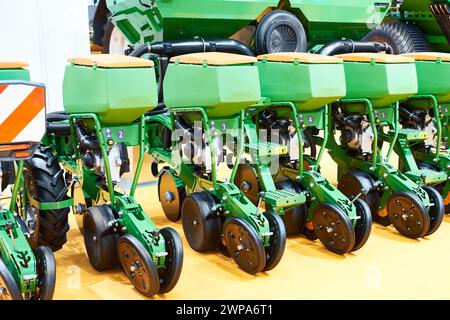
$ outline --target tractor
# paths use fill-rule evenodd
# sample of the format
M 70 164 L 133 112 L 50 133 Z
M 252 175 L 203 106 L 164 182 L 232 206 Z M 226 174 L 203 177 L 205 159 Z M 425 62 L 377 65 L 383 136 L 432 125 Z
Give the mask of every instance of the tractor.
M 42 151 L 39 145 L 41 137 L 45 134 L 46 99 L 44 84 L 31 82 L 27 63 L 10 59 L 0 58 L 0 106 L 2 111 L 0 130 L 1 193 L 4 198 L 8 193 L 8 186 L 13 186 L 9 206 L 3 198 L 0 206 L 0 300 L 51 300 L 54 293 L 56 277 L 56 264 L 52 250 L 60 243 L 55 241 L 55 235 L 66 233 L 64 216 L 59 217 L 61 229 L 56 229 L 56 225 L 52 223 L 55 218 L 52 210 L 45 211 L 31 210 L 26 205 L 35 195 L 41 199 L 54 199 L 54 193 L 59 190 L 58 179 L 51 180 L 52 161 L 46 162 L 39 157 Z

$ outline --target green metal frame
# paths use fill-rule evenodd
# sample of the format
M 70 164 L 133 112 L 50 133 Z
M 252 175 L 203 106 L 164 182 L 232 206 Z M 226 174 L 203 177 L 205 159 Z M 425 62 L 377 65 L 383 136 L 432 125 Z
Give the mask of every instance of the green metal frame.
M 70 144 L 72 144 L 74 152 L 74 159 L 80 159 L 75 132 L 75 120 L 85 121 L 90 124 L 95 132 L 99 145 L 101 154 L 104 161 L 107 189 L 104 190 L 98 186 L 93 178 L 94 174 L 88 169 L 81 165 L 77 165 L 77 161 L 66 161 L 70 154 L 58 154 L 60 162 L 64 163 L 66 168 L 75 175 L 83 175 L 83 183 L 82 188 L 85 196 L 93 200 L 93 203 L 105 202 L 110 205 L 114 212 L 117 213 L 117 220 L 110 222 L 118 226 L 121 233 L 126 234 L 130 234 L 137 238 L 145 247 L 150 255 L 156 267 L 160 268 L 164 267 L 166 253 L 164 237 L 158 231 L 158 229 L 135 199 L 134 196 L 138 183 L 139 177 L 143 166 L 144 158 L 147 147 L 145 117 L 143 116 L 135 123 L 121 125 L 117 124 L 105 128 L 101 123 L 97 114 L 93 113 L 69 114 L 70 133 Z M 136 170 L 134 174 L 132 183 L 128 196 L 117 191 L 112 181 L 111 171 L 107 149 L 110 138 L 115 142 L 124 142 L 126 146 L 139 146 L 140 150 L 140 154 Z M 117 135 L 117 130 L 112 129 L 118 129 L 122 130 L 127 138 L 122 140 Z M 114 134 L 109 138 L 106 137 L 105 129 L 109 129 Z M 59 138 L 55 136 L 52 140 L 48 139 L 46 140 L 55 143 Z M 57 145 L 64 145 L 64 141 L 59 141 Z M 62 150 L 70 150 L 66 146 Z M 53 143 L 49 144 L 54 147 Z
M 272 176 L 267 166 L 262 164 L 260 157 L 254 157 L 255 168 L 264 191 L 272 191 L 276 190 L 274 181 L 279 177 L 287 177 L 291 180 L 300 184 L 305 192 L 297 195 L 296 202 L 289 201 L 290 206 L 297 206 L 305 204 L 308 200 L 309 204 L 308 209 L 308 221 L 311 221 L 314 210 L 319 203 L 331 203 L 336 205 L 341 208 L 350 219 L 354 227 L 358 220 L 356 209 L 352 202 L 335 187 L 330 183 L 319 173 L 320 167 L 320 163 L 329 140 L 329 105 L 324 106 L 322 109 L 301 112 L 297 110 L 297 106 L 292 102 L 271 102 L 266 106 L 271 107 L 276 107 L 276 111 L 286 111 L 288 117 L 292 120 L 299 142 L 299 168 L 295 169 L 285 166 L 281 166 L 276 174 Z M 303 129 L 314 126 L 325 133 L 322 139 L 316 138 L 315 143 L 320 146 L 319 153 L 315 159 L 308 158 L 311 163 L 309 170 L 304 170 L 304 161 L 305 157 L 303 151 L 304 141 L 301 133 Z M 247 117 L 247 121 L 246 129 L 250 144 L 258 144 L 257 135 L 257 126 L 251 121 L 251 117 Z M 284 214 L 285 207 L 279 206 L 280 207 L 273 206 L 273 209 L 279 214 Z M 258 110 L 257 117 L 262 110 Z
M 409 177 L 417 183 L 421 185 L 428 185 L 435 186 L 440 185 L 439 190 L 443 198 L 448 200 L 450 193 L 450 154 L 447 149 L 442 151 L 442 143 L 450 138 L 448 126 L 450 115 L 448 106 L 440 106 L 437 99 L 434 95 L 414 95 L 408 99 L 408 101 L 419 100 L 428 100 L 431 104 L 435 116 L 433 120 L 436 126 L 437 132 L 436 141 L 436 152 L 429 150 L 424 151 L 413 148 L 415 143 L 423 141 L 427 137 L 425 132 L 416 140 L 404 138 L 399 140 L 395 149 L 400 158 L 401 170 Z M 421 170 L 419 170 L 417 162 L 424 162 L 440 170 L 433 174 L 421 174 Z
M 334 137 L 335 123 L 334 119 L 330 114 L 330 133 L 334 136 L 329 141 L 327 148 L 332 158 L 338 165 L 338 180 L 344 174 L 353 168 L 361 170 L 376 178 L 376 183 L 383 191 L 380 204 L 380 210 L 385 209 L 389 197 L 392 193 L 402 191 L 409 191 L 416 195 L 426 208 L 430 208 L 430 200 L 427 193 L 417 184 L 397 169 L 391 166 L 388 162 L 393 152 L 399 136 L 400 131 L 399 116 L 399 104 L 398 102 L 388 106 L 374 110 L 372 103 L 369 99 L 341 99 L 340 101 L 345 104 L 358 104 L 362 106 L 360 113 L 368 115 L 369 122 L 373 130 L 374 137 L 372 147 L 372 157 L 371 161 L 365 161 L 348 155 L 345 148 L 338 143 Z M 383 138 L 383 142 L 389 143 L 389 149 L 385 158 L 382 153 L 378 146 L 378 141 Z M 390 133 L 386 135 L 378 131 L 378 125 L 388 125 L 390 128 Z
M 10 204 L 8 209 L 0 208 L 0 256 L 13 276 L 17 283 L 23 296 L 30 297 L 37 292 L 37 279 L 36 260 L 33 251 L 17 221 L 15 213 L 15 207 L 23 177 L 21 173 L 24 167 L 23 161 L 18 161 L 15 180 Z
M 183 181 L 189 194 L 197 190 L 202 190 L 210 193 L 221 202 L 218 205 L 218 211 L 222 212 L 225 219 L 232 217 L 238 217 L 249 223 L 258 233 L 264 246 L 268 247 L 271 234 L 268 221 L 266 218 L 254 204 L 245 197 L 238 187 L 231 183 L 218 180 L 217 175 L 217 155 L 213 147 L 210 148 L 211 154 L 212 164 L 211 178 L 207 177 L 199 176 L 194 173 L 193 165 L 184 163 L 179 157 L 179 155 L 163 150 L 158 142 L 151 143 L 148 151 L 153 157 L 159 161 L 169 163 L 174 169 L 178 177 Z M 203 129 L 210 145 L 214 145 L 214 140 L 225 133 L 221 129 L 212 125 L 214 123 L 226 123 L 227 133 L 233 132 L 235 137 L 243 141 L 244 139 L 243 133 L 245 114 L 243 110 L 239 115 L 228 118 L 212 118 L 208 116 L 204 108 L 199 107 L 172 108 L 169 114 L 153 116 L 149 116 L 145 119 L 148 124 L 148 130 L 152 132 L 156 130 L 155 126 L 159 127 L 164 126 L 173 132 L 176 114 L 199 114 L 202 122 Z M 230 177 L 232 182 L 236 173 L 237 165 L 241 162 L 243 151 L 242 142 L 236 156 L 235 164 Z M 176 141 L 172 141 L 172 149 L 176 148 Z

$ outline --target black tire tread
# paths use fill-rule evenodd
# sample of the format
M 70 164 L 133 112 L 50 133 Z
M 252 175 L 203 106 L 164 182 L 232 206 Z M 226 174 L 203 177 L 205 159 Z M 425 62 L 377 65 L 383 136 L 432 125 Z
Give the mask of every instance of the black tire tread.
M 25 162 L 25 166 L 30 175 L 29 186 L 30 193 L 38 202 L 58 202 L 68 199 L 68 189 L 64 180 L 64 170 L 61 168 L 57 158 L 53 154 L 50 147 L 40 145 L 37 149 L 33 157 L 29 160 Z M 68 216 L 70 208 L 55 210 L 38 210 L 39 218 L 39 234 L 35 237 L 36 246 L 45 246 L 49 247 L 54 251 L 60 250 L 67 240 L 66 234 L 69 229 Z

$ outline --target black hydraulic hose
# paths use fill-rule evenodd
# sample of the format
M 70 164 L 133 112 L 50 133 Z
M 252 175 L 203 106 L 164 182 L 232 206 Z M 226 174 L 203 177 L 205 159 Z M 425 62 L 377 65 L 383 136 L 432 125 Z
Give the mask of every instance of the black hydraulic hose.
M 372 53 L 386 52 L 388 54 L 392 54 L 393 52 L 392 48 L 389 44 L 385 43 L 363 41 L 343 40 L 338 41 L 334 41 L 325 45 L 318 53 L 323 55 L 330 56 L 341 54 L 369 52 Z
M 335 115 L 335 119 L 342 125 L 350 127 L 354 129 L 358 129 L 361 125 L 362 117 L 360 116 L 346 116 L 345 114 L 341 113 Z
M 67 123 L 60 124 L 56 123 L 47 123 L 47 132 L 56 136 L 60 136 L 62 137 L 66 136 L 70 136 L 70 125 Z
M 83 129 L 81 125 L 77 124 L 76 124 L 74 129 L 77 137 L 78 138 L 80 147 L 87 150 L 94 151 L 98 151 L 100 150 L 98 142 L 95 138 L 88 136 L 84 129 Z
M 56 112 L 48 113 L 46 116 L 47 121 L 50 122 L 64 121 L 69 119 L 69 116 L 63 111 L 59 111 L 61 112 Z
M 230 39 L 219 39 L 215 40 L 197 39 L 192 40 L 167 42 L 158 42 L 151 44 L 147 43 L 139 46 L 130 53 L 130 56 L 139 57 L 147 53 L 151 53 L 170 58 L 176 56 L 184 54 L 204 52 L 222 52 L 240 54 L 250 56 L 255 56 L 255 52 L 244 44 L 238 41 Z
M 416 114 L 410 111 L 404 107 L 400 106 L 399 111 L 402 116 L 409 120 L 411 120 L 416 123 L 421 123 L 422 121 L 422 119 Z

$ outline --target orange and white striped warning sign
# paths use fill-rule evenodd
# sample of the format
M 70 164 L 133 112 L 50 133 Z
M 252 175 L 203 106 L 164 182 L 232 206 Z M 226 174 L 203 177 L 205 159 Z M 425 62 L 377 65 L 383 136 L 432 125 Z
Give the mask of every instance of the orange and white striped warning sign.
M 23 142 L 39 142 L 46 132 L 45 87 L 37 84 L 24 82 L 0 82 L 0 144 L 16 143 Z

